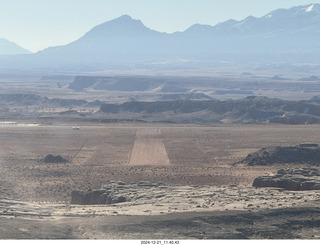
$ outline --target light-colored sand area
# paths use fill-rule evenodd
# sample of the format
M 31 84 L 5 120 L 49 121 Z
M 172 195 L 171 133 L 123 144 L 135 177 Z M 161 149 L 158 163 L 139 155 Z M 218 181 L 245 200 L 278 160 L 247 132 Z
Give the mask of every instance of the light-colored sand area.
M 15 218 L 37 219 L 41 218 L 57 219 L 65 217 L 89 217 L 104 216 L 127 215 L 161 215 L 173 213 L 192 212 L 245 210 L 256 211 L 288 207 L 311 206 L 318 205 L 320 200 L 320 191 L 288 191 L 280 189 L 270 188 L 237 187 L 191 186 L 157 184 L 145 185 L 133 184 L 117 186 L 117 182 L 113 183 L 115 192 L 114 195 L 121 195 L 127 198 L 126 202 L 108 205 L 78 205 L 25 202 L 0 197 L 0 217 Z
M 170 163 L 165 146 L 162 140 L 161 133 L 160 129 L 150 129 L 141 129 L 137 130 L 136 137 L 132 151 L 130 156 L 129 165 L 170 165 Z

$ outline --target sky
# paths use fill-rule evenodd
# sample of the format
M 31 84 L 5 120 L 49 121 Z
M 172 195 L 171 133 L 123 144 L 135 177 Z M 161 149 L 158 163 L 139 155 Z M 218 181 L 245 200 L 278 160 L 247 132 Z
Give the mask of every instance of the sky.
M 48 47 L 63 45 L 75 41 L 95 26 L 118 17 L 125 14 L 129 15 L 134 19 L 138 19 L 142 21 L 144 25 L 151 29 L 162 32 L 172 33 L 178 31 L 183 31 L 195 23 L 202 24 L 213 25 L 230 19 L 241 20 L 251 15 L 257 17 L 261 17 L 274 10 L 280 8 L 289 8 L 294 6 L 307 5 L 313 3 L 320 3 L 320 0 L 0 0 L 0 37 L 13 42 L 33 52 L 39 51 Z

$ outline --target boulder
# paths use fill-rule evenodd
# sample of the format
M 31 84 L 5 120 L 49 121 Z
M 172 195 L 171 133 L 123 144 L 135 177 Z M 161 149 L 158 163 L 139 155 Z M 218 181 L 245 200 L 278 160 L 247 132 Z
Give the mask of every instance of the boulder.
M 253 187 L 268 187 L 283 188 L 289 190 L 297 191 L 310 190 L 320 190 L 320 173 L 318 169 L 310 168 L 303 168 L 301 169 L 282 169 L 278 170 L 277 174 L 273 176 L 262 176 L 255 179 L 253 183 Z
M 74 189 L 71 193 L 71 204 L 78 204 L 82 205 L 84 204 L 83 199 L 83 198 L 85 194 L 86 193 L 81 191 L 75 190 Z
M 126 202 L 127 200 L 124 196 L 120 196 L 118 197 L 114 197 L 116 198 L 112 199 L 112 203 L 117 203 Z
M 102 204 L 110 204 L 112 203 L 112 199 L 110 203 L 110 197 L 107 195 L 109 194 L 104 191 L 106 190 L 95 190 L 86 192 L 82 191 L 75 190 L 71 192 L 71 204 L 89 205 Z
M 118 181 L 120 182 L 116 183 L 116 182 L 105 185 L 101 188 L 103 189 L 86 191 L 73 190 L 71 193 L 71 204 L 87 205 L 108 204 L 113 204 L 117 203 L 126 202 L 127 198 L 119 193 L 123 188 L 117 188 L 120 187 L 124 187 L 126 183 Z

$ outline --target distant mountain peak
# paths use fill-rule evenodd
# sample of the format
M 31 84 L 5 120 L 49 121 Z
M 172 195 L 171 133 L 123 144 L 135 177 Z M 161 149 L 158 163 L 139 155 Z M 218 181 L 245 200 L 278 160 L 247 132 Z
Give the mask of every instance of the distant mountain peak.
M 320 14 L 320 4 L 312 4 L 305 7 L 305 12 L 308 13 L 316 13 Z
M 303 16 L 307 14 L 312 14 L 312 16 L 320 14 L 320 4 L 308 4 L 310 5 L 297 6 L 287 9 L 278 9 L 271 12 L 264 16 L 264 18 L 272 18 L 276 16 L 282 16 L 286 15 L 286 17 L 291 16 Z
M 140 20 L 133 19 L 131 16 L 127 15 L 123 15 L 115 19 L 105 22 L 95 27 L 88 32 L 85 36 L 96 37 L 103 37 L 101 36 L 108 37 L 112 36 L 115 37 L 121 37 L 126 36 L 124 37 L 135 36 L 143 36 L 150 32 L 155 32 L 145 26 L 144 25 Z
M 7 55 L 24 54 L 30 54 L 31 52 L 21 47 L 15 43 L 7 40 L 8 39 L 0 38 L 0 55 Z
M 128 24 L 137 23 L 141 23 L 143 25 L 141 21 L 139 20 L 133 19 L 131 16 L 127 15 L 123 15 L 110 21 L 104 23 L 122 24 Z
M 312 4 L 306 8 L 305 12 L 311 12 L 313 10 L 314 6 L 314 4 Z
M 133 18 L 129 15 L 125 14 L 117 18 L 120 19 L 125 19 L 132 20 Z

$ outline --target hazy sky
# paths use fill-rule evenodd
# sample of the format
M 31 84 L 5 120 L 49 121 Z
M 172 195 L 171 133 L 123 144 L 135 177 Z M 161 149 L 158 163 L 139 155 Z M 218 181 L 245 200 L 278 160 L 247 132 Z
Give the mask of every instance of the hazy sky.
M 0 0 L 0 37 L 8 39 L 33 52 L 52 46 L 62 45 L 74 41 L 95 26 L 102 23 L 113 19 L 125 14 L 129 15 L 135 19 L 139 19 L 148 27 L 158 31 L 171 33 L 177 31 L 182 31 L 196 23 L 213 25 L 231 18 L 240 20 L 250 15 L 260 17 L 278 8 L 289 8 L 293 6 L 304 5 L 312 3 L 319 3 L 320 0 L 204 0 Z

